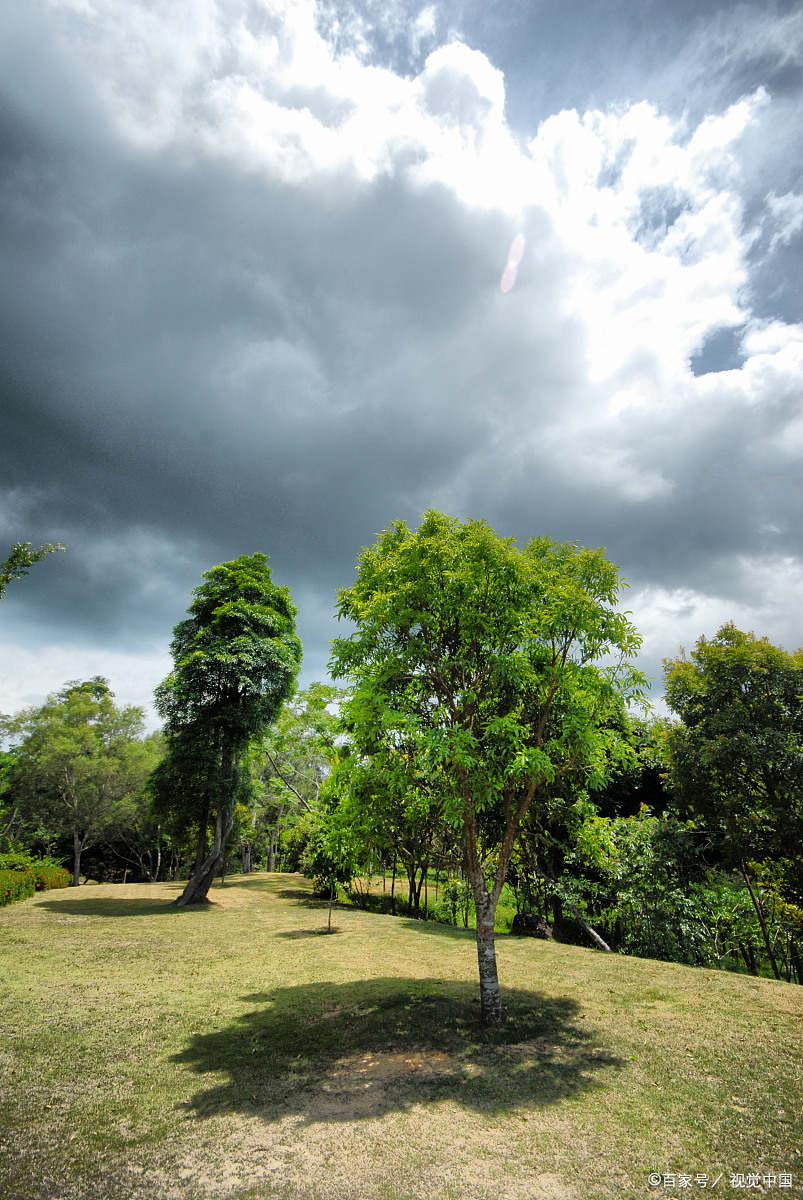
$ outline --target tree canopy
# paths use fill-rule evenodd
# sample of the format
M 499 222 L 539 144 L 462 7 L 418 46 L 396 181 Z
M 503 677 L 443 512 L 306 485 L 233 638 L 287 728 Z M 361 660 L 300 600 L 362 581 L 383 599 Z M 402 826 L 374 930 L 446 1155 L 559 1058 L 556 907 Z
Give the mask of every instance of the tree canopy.
M 480 521 L 462 522 L 430 510 L 416 532 L 397 521 L 359 556 L 356 583 L 338 593 L 338 616 L 355 623 L 352 635 L 334 640 L 331 667 L 334 677 L 350 680 L 353 692 L 343 711 L 357 754 L 379 758 L 384 776 L 397 775 L 397 796 L 429 795 L 460 842 L 465 869 L 474 892 L 482 1014 L 488 1025 L 502 1021 L 494 942 L 495 913 L 519 825 L 534 803 L 547 803 L 551 786 L 569 774 L 595 784 L 603 781 L 613 764 L 631 752 L 618 730 L 628 701 L 639 696 L 645 680 L 627 662 L 640 643 L 634 627 L 615 606 L 623 582 L 603 552 L 537 537 L 521 548 Z
M 171 649 L 175 667 L 156 691 L 156 707 L 165 721 L 167 756 L 153 786 L 170 803 L 188 805 L 198 820 L 202 840 L 196 870 L 178 902 L 180 906 L 203 901 L 223 859 L 226 841 L 233 826 L 235 803 L 250 779 L 242 759 L 245 751 L 276 719 L 283 703 L 292 693 L 301 659 L 301 644 L 295 632 L 295 611 L 288 588 L 273 584 L 266 554 L 258 553 L 218 565 L 203 575 L 205 582 L 194 590 L 188 617 L 175 626 Z M 215 819 L 212 846 L 206 856 L 201 854 L 210 815 Z

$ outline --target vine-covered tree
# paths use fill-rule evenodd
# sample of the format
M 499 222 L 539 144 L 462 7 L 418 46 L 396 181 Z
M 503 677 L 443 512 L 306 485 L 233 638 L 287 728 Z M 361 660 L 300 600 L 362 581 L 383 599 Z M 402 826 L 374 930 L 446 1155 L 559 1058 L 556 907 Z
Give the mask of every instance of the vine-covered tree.
M 442 816 L 459 838 L 465 870 L 474 893 L 482 1016 L 487 1025 L 502 1021 L 494 942 L 495 913 L 519 825 L 544 789 L 568 772 L 599 784 L 616 761 L 632 753 L 619 732 L 627 700 L 640 694 L 644 681 L 626 661 L 640 643 L 632 624 L 615 606 L 623 581 L 603 552 L 537 538 L 521 547 L 499 536 L 482 521 L 461 522 L 430 510 L 414 533 L 402 522 L 395 523 L 359 557 L 356 583 L 338 594 L 338 614 L 356 625 L 352 635 L 333 641 L 332 673 L 351 682 L 353 696 L 344 706 L 344 717 L 357 752 L 365 756 L 380 752 L 384 774 L 393 769 L 415 786 L 421 779 L 440 794 Z
M 167 756 L 152 784 L 156 796 L 193 814 L 200 828 L 198 859 L 195 872 L 176 903 L 181 906 L 205 901 L 211 883 L 222 864 L 226 843 L 233 826 L 235 804 L 250 790 L 251 777 L 243 758 L 248 747 L 262 737 L 292 693 L 301 660 L 301 643 L 295 632 L 295 611 L 288 588 L 273 584 L 266 554 L 258 553 L 218 565 L 203 575 L 206 582 L 194 590 L 188 618 L 176 625 L 170 649 L 176 666 L 156 691 L 156 707 L 165 721 Z M 213 822 L 212 846 L 203 855 L 209 822 Z

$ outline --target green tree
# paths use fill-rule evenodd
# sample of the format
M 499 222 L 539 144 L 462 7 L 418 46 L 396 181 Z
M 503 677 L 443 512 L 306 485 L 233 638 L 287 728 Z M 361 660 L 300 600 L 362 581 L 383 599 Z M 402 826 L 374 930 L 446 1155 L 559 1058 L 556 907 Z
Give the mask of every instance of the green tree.
M 254 829 L 260 828 L 265 831 L 267 846 L 267 870 L 273 872 L 282 832 L 296 823 L 301 813 L 318 812 L 321 787 L 338 757 L 338 714 L 330 710 L 342 699 L 339 689 L 319 682 L 315 682 L 287 702 L 260 744 L 259 751 L 262 760 L 260 774 L 263 789 L 260 808 L 255 810 Z
M 32 564 L 41 561 L 49 554 L 65 548 L 60 544 L 55 545 L 45 544 L 37 548 L 33 548 L 30 543 L 18 543 L 13 545 L 10 554 L 0 566 L 0 600 L 4 597 L 6 589 L 9 583 L 27 574 Z
M 124 864 L 127 872 L 131 872 L 133 878 L 151 882 L 160 878 L 169 862 L 168 856 L 173 848 L 170 830 L 162 825 L 153 813 L 148 789 L 144 786 L 130 794 L 125 803 L 118 826 L 105 841 L 114 858 Z M 164 737 L 160 731 L 144 737 L 142 745 L 143 767 L 145 771 L 144 783 L 150 778 L 165 756 Z
M 156 707 L 165 721 L 167 756 L 153 785 L 155 790 L 193 814 L 200 827 L 199 853 L 195 871 L 177 902 L 179 906 L 205 901 L 211 883 L 223 862 L 226 843 L 233 826 L 236 803 L 250 800 L 251 776 L 245 757 L 248 747 L 263 736 L 292 692 L 301 660 L 301 644 L 295 632 L 295 611 L 288 588 L 273 585 L 267 555 L 258 553 L 218 565 L 203 575 L 206 582 L 194 590 L 188 618 L 176 625 L 171 647 L 175 668 L 156 690 Z M 209 818 L 214 820 L 211 848 L 202 856 Z
M 356 582 L 338 595 L 338 615 L 355 623 L 352 635 L 333 642 L 331 668 L 335 678 L 350 679 L 354 691 L 343 712 L 359 754 L 382 753 L 383 770 L 426 782 L 441 798 L 441 812 L 459 841 L 477 912 L 477 946 L 482 1014 L 485 1024 L 500 1024 L 501 1008 L 494 942 L 495 914 L 518 828 L 533 804 L 563 775 L 582 776 L 591 784 L 602 782 L 612 763 L 632 752 L 618 731 L 628 699 L 639 695 L 644 681 L 625 661 L 640 645 L 634 627 L 615 606 L 623 582 L 603 552 L 538 538 L 520 548 L 479 521 L 461 522 L 430 510 L 415 533 L 398 521 L 360 555 Z
M 728 623 L 711 640 L 701 637 L 690 655 L 664 660 L 666 701 L 681 720 L 667 731 L 666 740 L 670 778 L 675 793 L 678 812 L 706 831 L 725 865 L 739 870 L 749 890 L 773 972 L 780 979 L 780 972 L 772 946 L 757 879 L 772 861 L 784 864 L 781 892 L 800 905 L 803 893 L 803 649 L 789 653 Z
M 143 713 L 137 706 L 116 707 L 107 680 L 97 676 L 90 681 L 70 683 L 42 705 L 3 719 L 2 732 L 16 744 L 5 772 L 5 787 L 30 828 L 48 839 L 68 835 L 72 838 L 73 864 L 72 886 L 78 885 L 82 852 L 102 840 L 125 821 L 131 798 L 142 785 L 153 762 L 142 741 Z

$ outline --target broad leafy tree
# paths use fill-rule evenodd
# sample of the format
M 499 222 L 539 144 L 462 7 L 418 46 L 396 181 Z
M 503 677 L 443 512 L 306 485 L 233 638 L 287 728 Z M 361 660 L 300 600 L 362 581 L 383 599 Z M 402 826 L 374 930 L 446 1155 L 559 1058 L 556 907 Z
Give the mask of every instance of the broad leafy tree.
M 14 744 L 4 772 L 4 785 L 26 828 L 35 836 L 50 842 L 69 835 L 73 850 L 72 885 L 78 885 L 83 851 L 114 834 L 127 820 L 134 794 L 142 787 L 154 760 L 141 739 L 144 712 L 136 706 L 117 707 L 105 678 L 97 677 L 82 683 L 70 683 L 41 706 L 25 710 L 2 721 L 2 731 Z
M 333 642 L 331 670 L 354 688 L 343 714 L 359 754 L 381 754 L 383 773 L 394 770 L 415 788 L 420 779 L 439 794 L 442 815 L 459 842 L 477 913 L 477 946 L 483 1022 L 498 1025 L 502 1015 L 494 942 L 495 914 L 518 828 L 532 806 L 565 774 L 596 785 L 629 749 L 618 731 L 628 699 L 640 693 L 644 681 L 626 662 L 640 644 L 634 627 L 615 606 L 623 581 L 603 552 L 537 538 L 521 547 L 499 536 L 482 521 L 460 522 L 430 510 L 416 532 L 398 521 L 360 556 L 355 584 L 339 593 L 338 615 L 354 624 L 354 633 Z
M 265 734 L 292 693 L 301 659 L 301 644 L 295 632 L 295 611 L 288 588 L 273 584 L 266 554 L 258 553 L 218 565 L 204 574 L 204 583 L 194 590 L 189 616 L 175 627 L 171 650 L 175 668 L 156 690 L 156 705 L 165 722 L 167 756 L 153 784 L 155 791 L 193 815 L 200 828 L 199 854 L 195 872 L 177 902 L 179 906 L 205 901 L 211 883 L 221 866 L 238 801 L 250 799 L 251 775 L 245 757 L 247 749 Z M 209 821 L 213 828 L 211 847 L 202 856 Z
M 712 639 L 700 638 L 691 654 L 665 660 L 666 701 L 681 720 L 668 730 L 666 742 L 670 773 L 679 812 L 706 832 L 725 865 L 740 870 L 753 901 L 769 958 L 776 976 L 780 976 L 756 882 L 769 863 L 783 864 L 781 890 L 799 905 L 803 896 L 803 649 L 790 653 L 728 623 Z
M 46 544 L 34 549 L 30 543 L 18 543 L 12 546 L 9 556 L 0 565 L 0 599 L 2 599 L 9 583 L 27 574 L 31 566 L 53 552 L 65 549 L 61 544 L 56 545 Z

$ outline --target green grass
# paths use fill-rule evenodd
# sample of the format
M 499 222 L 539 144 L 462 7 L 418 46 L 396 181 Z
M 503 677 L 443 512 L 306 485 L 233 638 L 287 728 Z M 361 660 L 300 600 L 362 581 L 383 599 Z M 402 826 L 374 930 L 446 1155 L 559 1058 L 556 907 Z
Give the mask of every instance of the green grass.
M 648 1173 L 704 1173 L 729 1195 L 731 1172 L 793 1173 L 794 1185 L 777 1196 L 803 1193 L 801 1146 L 803 1095 L 803 989 L 774 981 L 622 957 L 535 940 L 497 939 L 507 1021 L 501 1031 L 484 1031 L 479 1023 L 474 935 L 469 931 L 342 908 L 335 911 L 336 934 L 324 935 L 327 903 L 310 900 L 307 884 L 296 875 L 236 877 L 211 893 L 217 903 L 200 911 L 179 912 L 168 906 L 179 885 L 104 885 L 45 894 L 0 911 L 0 1196 L 5 1200 L 200 1200 L 280 1197 L 284 1200 L 556 1200 L 706 1194 L 697 1184 L 685 1190 L 648 1186 Z

